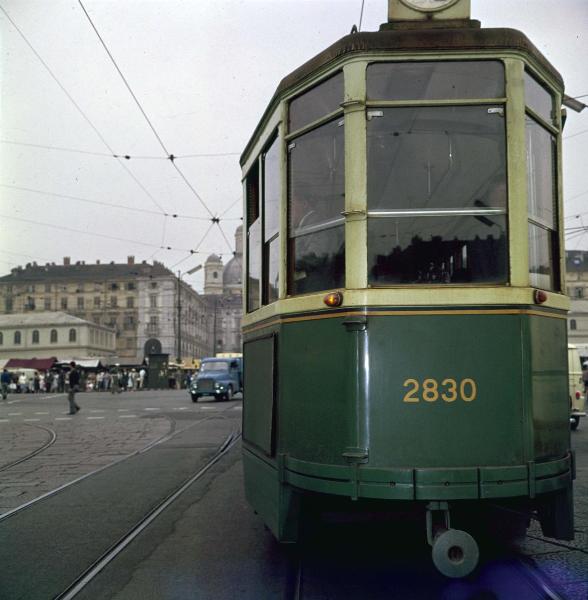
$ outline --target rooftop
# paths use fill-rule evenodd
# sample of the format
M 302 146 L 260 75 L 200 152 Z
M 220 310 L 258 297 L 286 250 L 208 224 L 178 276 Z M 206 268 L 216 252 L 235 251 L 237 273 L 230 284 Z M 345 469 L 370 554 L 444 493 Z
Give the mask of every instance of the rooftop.
M 63 312 L 47 311 L 37 311 L 35 312 L 4 314 L 0 315 L 0 327 L 4 328 L 32 326 L 65 325 L 74 325 L 78 326 L 87 324 L 104 329 L 110 329 L 110 328 L 99 326 L 94 323 Z
M 10 274 L 0 277 L 0 283 L 50 282 L 61 281 L 94 281 L 118 279 L 133 279 L 139 277 L 162 277 L 169 276 L 174 277 L 173 273 L 161 263 L 156 261 L 151 265 L 145 261 L 137 264 L 130 260 L 126 263 L 105 263 L 87 264 L 83 261 L 79 261 L 73 264 L 67 264 L 70 259 L 65 259 L 66 264 L 60 265 L 49 263 L 42 265 L 35 263 L 29 263 L 24 267 L 19 267 L 12 269 Z

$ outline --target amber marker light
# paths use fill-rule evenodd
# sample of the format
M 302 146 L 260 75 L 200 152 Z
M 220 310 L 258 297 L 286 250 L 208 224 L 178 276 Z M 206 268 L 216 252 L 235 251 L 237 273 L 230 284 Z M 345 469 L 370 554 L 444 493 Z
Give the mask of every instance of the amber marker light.
M 548 296 L 546 292 L 542 290 L 535 290 L 534 293 L 534 300 L 536 304 L 541 304 L 547 301 Z
M 330 307 L 338 307 L 342 304 L 343 300 L 343 294 L 340 292 L 331 292 L 324 297 L 323 300 L 326 305 Z

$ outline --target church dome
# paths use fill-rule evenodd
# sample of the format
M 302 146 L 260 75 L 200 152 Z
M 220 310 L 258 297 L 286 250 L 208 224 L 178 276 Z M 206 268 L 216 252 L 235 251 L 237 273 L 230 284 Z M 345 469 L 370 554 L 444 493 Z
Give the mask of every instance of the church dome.
M 242 255 L 236 255 L 225 265 L 223 272 L 223 287 L 241 287 L 242 283 Z
M 205 262 L 208 263 L 214 262 L 217 263 L 222 262 L 222 260 L 219 256 L 215 254 L 211 254 L 206 260 Z

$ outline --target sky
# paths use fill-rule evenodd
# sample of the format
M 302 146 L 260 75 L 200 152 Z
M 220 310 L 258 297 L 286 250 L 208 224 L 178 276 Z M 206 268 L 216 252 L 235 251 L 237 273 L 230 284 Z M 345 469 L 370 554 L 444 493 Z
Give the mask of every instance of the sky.
M 74 261 L 125 262 L 130 254 L 137 260 L 157 260 L 182 273 L 204 262 L 211 253 L 220 254 L 226 264 L 234 251 L 234 233 L 242 215 L 240 155 L 282 77 L 362 23 L 361 31 L 375 31 L 387 18 L 387 0 L 363 0 L 349 0 L 81 0 L 0 0 L 0 275 L 29 262 L 61 264 L 66 255 Z M 472 0 L 472 18 L 480 19 L 483 27 L 511 27 L 523 31 L 564 77 L 568 96 L 588 96 L 588 0 Z M 566 227 L 588 226 L 588 108 L 581 115 L 570 111 L 564 134 L 564 192 Z M 568 249 L 588 249 L 588 233 L 569 236 Z M 84 8 L 127 82 L 127 88 L 87 17 Z M 197 289 L 202 290 L 202 271 L 184 278 Z

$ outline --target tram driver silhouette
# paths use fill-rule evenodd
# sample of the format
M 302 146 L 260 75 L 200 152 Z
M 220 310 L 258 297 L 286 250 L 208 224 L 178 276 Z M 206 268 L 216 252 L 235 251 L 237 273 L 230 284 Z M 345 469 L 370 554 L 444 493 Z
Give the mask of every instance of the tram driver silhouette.
M 344 267 L 344 243 L 342 227 L 329 227 L 328 222 L 341 216 L 338 212 L 328 213 L 325 208 L 331 208 L 324 198 L 318 202 L 309 194 L 293 195 L 291 206 L 291 234 L 294 239 L 295 256 L 293 268 L 293 282 L 296 293 L 302 293 L 327 289 L 340 286 Z

